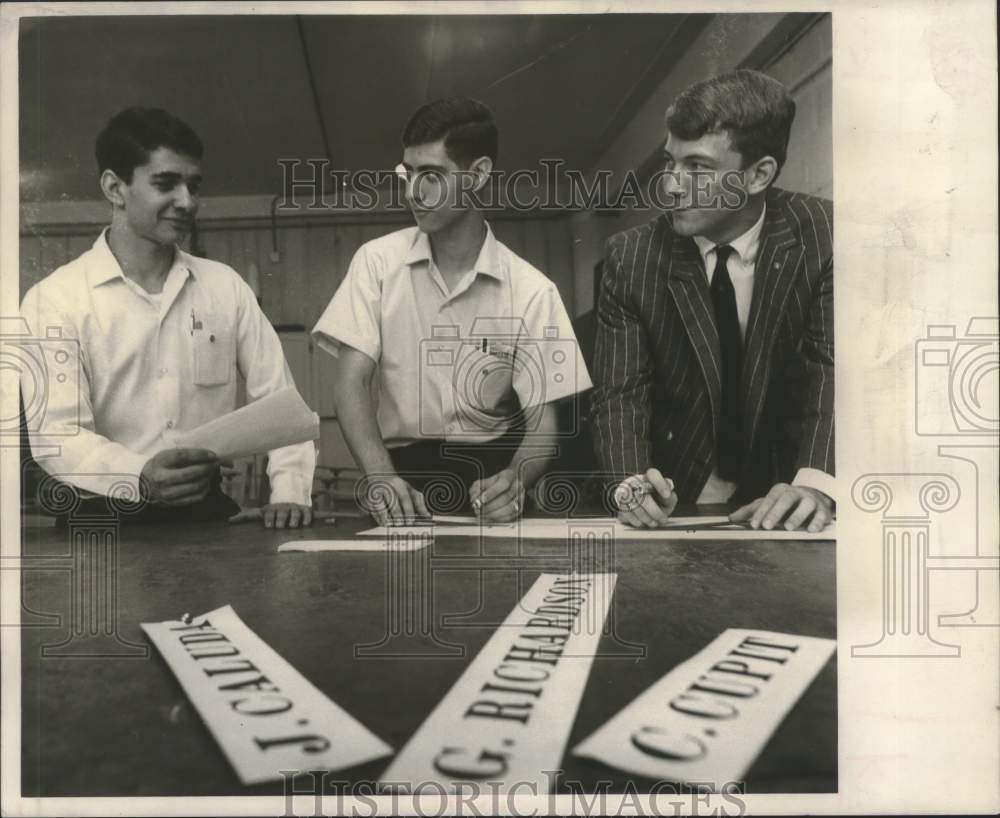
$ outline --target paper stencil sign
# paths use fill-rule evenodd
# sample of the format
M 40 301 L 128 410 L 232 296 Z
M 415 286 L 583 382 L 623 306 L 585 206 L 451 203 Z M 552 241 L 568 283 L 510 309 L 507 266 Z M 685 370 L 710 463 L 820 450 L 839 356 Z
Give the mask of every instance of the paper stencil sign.
M 572 751 L 576 755 L 594 758 L 616 768 L 660 780 L 721 783 L 738 780 L 758 755 L 768 739 L 835 650 L 834 640 L 760 631 L 728 629 L 691 659 L 676 667 Z
M 195 618 L 189 623 L 177 621 L 141 625 L 161 653 L 244 784 L 253 784 L 281 778 L 281 770 L 336 770 L 389 755 L 393 750 L 317 689 L 247 627 L 229 605 Z
M 420 535 L 414 534 L 383 539 L 379 538 L 362 538 L 327 540 L 295 540 L 280 544 L 277 550 L 281 553 L 296 552 L 353 551 L 374 551 L 379 552 L 398 551 L 402 552 L 417 551 L 427 547 L 431 543 L 433 538 L 428 534 Z
M 541 575 L 468 668 L 381 777 L 382 786 L 410 790 L 430 781 L 454 790 L 458 781 L 516 782 L 523 788 L 533 781 L 538 793 L 548 792 L 550 783 L 545 773 L 559 767 L 609 609 L 616 579 L 614 574 Z
M 606 533 L 608 526 L 613 525 L 615 541 L 650 540 L 662 541 L 673 540 L 787 540 L 792 541 L 837 539 L 833 522 L 820 532 L 752 529 L 735 525 L 729 526 L 718 525 L 728 519 L 723 517 L 672 517 L 668 526 L 656 529 L 633 528 L 612 518 L 523 518 L 515 522 L 498 524 L 466 523 L 464 517 L 434 517 L 434 523 L 449 523 L 434 526 L 435 537 L 447 536 L 544 539 L 566 540 L 569 536 L 571 528 L 578 537 L 588 524 L 595 525 L 595 532 Z M 392 529 L 384 527 L 375 527 L 360 532 L 360 536 L 386 536 Z M 710 527 L 713 522 L 719 527 Z

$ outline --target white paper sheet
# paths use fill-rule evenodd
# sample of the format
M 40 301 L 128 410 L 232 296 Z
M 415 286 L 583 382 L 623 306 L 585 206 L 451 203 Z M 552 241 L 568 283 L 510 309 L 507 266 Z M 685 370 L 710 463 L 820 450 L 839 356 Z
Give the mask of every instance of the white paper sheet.
M 181 432 L 174 436 L 174 445 L 179 448 L 201 448 L 213 451 L 221 458 L 229 459 L 268 452 L 281 447 L 318 439 L 320 428 L 318 414 L 312 412 L 294 387 L 289 386 L 189 431 Z
M 536 539 L 566 539 L 571 529 L 577 536 L 591 524 L 596 532 L 605 533 L 612 525 L 615 539 L 620 541 L 645 540 L 834 540 L 836 536 L 833 522 L 822 532 L 817 532 L 731 528 L 695 530 L 681 528 L 657 529 L 636 529 L 623 524 L 611 517 L 603 518 L 525 518 L 512 523 L 463 525 L 434 525 L 434 536 L 495 537 L 518 537 Z M 723 517 L 671 517 L 671 526 L 697 526 L 727 519 Z M 384 536 L 389 529 L 381 526 L 359 532 L 363 536 Z
M 432 519 L 433 523 L 447 525 L 473 525 L 479 527 L 488 527 L 498 529 L 510 528 L 525 523 L 529 519 L 533 526 L 548 526 L 565 527 L 567 522 L 566 518 L 551 517 L 535 518 L 525 518 L 519 521 L 508 523 L 491 523 L 475 516 L 434 515 Z M 611 518 L 582 518 L 574 518 L 574 521 L 593 519 L 603 521 Z
M 175 621 L 142 624 L 143 629 L 161 653 L 243 783 L 248 785 L 282 778 L 281 770 L 337 770 L 389 755 L 393 750 L 308 681 L 246 626 L 229 605 L 192 619 L 190 623 Z
M 432 519 L 434 523 L 451 524 L 461 524 L 478 525 L 481 519 L 475 516 L 447 515 L 433 515 Z
M 381 777 L 382 786 L 410 790 L 430 781 L 454 792 L 459 782 L 488 779 L 499 782 L 499 792 L 516 783 L 519 789 L 539 794 L 548 792 L 552 782 L 544 772 L 558 770 L 610 605 L 616 579 L 614 574 L 542 574 Z
M 278 552 L 358 551 L 374 551 L 378 552 L 395 551 L 418 551 L 428 546 L 433 540 L 431 536 L 414 537 L 395 537 L 390 541 L 378 538 L 327 540 L 304 540 L 290 541 L 282 544 L 277 548 Z
M 836 649 L 834 640 L 753 630 L 729 629 L 689 660 L 676 667 L 575 748 L 572 754 L 590 757 L 621 770 L 662 780 L 706 783 L 718 791 L 725 783 L 738 781 L 764 747 L 771 735 Z

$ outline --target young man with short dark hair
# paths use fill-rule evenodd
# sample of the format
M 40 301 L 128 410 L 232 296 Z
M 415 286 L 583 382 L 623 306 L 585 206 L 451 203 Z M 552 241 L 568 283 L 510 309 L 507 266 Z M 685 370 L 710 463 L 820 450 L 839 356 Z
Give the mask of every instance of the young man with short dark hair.
M 833 516 L 834 487 L 833 219 L 831 202 L 773 186 L 784 162 L 796 105 L 782 84 L 760 72 L 739 69 L 689 87 L 666 113 L 665 193 L 674 200 L 667 212 L 648 223 L 610 238 L 599 300 L 595 363 L 594 448 L 602 467 L 624 476 L 616 496 L 623 522 L 652 528 L 665 523 L 678 501 L 740 504 L 730 519 L 749 522 L 753 527 L 822 530 Z
M 35 335 L 42 338 L 51 327 L 80 346 L 79 377 L 47 379 L 47 409 L 29 438 L 38 463 L 49 473 L 96 494 L 112 494 L 124 474 L 126 496 L 140 505 L 133 519 L 223 518 L 240 510 L 220 489 L 220 462 L 212 451 L 174 448 L 173 437 L 235 409 L 238 371 L 245 377 L 247 398 L 252 401 L 294 384 L 277 335 L 259 307 L 249 286 L 227 265 L 189 255 L 177 246 L 190 233 L 199 202 L 203 146 L 189 125 L 160 109 L 128 108 L 112 118 L 96 140 L 101 192 L 112 207 L 111 223 L 86 253 L 55 271 L 29 290 L 22 303 L 22 315 Z M 292 527 L 311 522 L 311 490 L 316 451 L 310 442 L 269 452 L 270 501 L 263 514 L 265 526 Z
M 429 514 L 421 487 L 466 499 L 483 519 L 498 522 L 516 519 L 524 508 L 525 491 L 544 472 L 557 431 L 554 402 L 591 386 L 557 287 L 545 276 L 498 241 L 481 213 L 465 195 L 488 185 L 497 155 L 497 128 L 489 108 L 474 100 L 458 97 L 429 102 L 413 115 L 402 134 L 406 200 L 417 224 L 366 243 L 357 252 L 344 279 L 313 331 L 319 345 L 339 358 L 336 396 L 338 419 L 354 458 L 370 485 L 372 511 L 380 522 Z

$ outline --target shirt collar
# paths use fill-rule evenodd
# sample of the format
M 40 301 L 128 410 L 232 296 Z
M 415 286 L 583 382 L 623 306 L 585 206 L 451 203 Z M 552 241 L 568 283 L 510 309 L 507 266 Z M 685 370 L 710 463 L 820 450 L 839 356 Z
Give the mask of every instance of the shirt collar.
M 751 265 L 755 263 L 766 213 L 766 205 L 765 205 L 756 223 L 744 233 L 727 243 L 739 257 L 743 264 Z M 708 267 L 708 256 L 718 245 L 706 237 L 700 236 L 693 236 L 707 270 Z
M 94 288 L 115 279 L 127 280 L 108 243 L 107 236 L 110 228 L 105 228 L 96 240 L 92 248 L 92 255 L 88 262 L 86 270 L 87 280 L 90 287 Z M 195 273 L 195 266 L 192 262 L 193 258 L 178 247 L 175 251 L 174 261 L 166 277 L 165 282 L 177 270 L 185 275 Z
M 497 241 L 488 222 L 484 222 L 486 229 L 486 235 L 473 268 L 477 274 L 481 273 L 499 280 L 503 280 L 503 275 L 498 262 Z M 417 229 L 404 263 L 411 265 L 418 263 L 432 261 L 432 253 L 428 235 L 421 230 Z

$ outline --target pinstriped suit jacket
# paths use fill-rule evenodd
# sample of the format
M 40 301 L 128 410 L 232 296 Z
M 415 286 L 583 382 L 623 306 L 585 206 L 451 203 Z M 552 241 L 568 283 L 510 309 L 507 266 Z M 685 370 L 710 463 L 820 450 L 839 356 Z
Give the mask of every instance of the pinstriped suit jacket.
M 593 432 L 596 457 L 602 469 L 626 475 L 656 467 L 673 480 L 682 503 L 696 500 L 711 473 L 720 414 L 721 387 L 719 342 L 706 272 L 694 240 L 674 234 L 669 217 L 662 215 L 651 222 L 616 235 L 609 240 L 599 297 L 594 367 Z M 767 194 L 766 211 L 754 275 L 752 300 L 745 341 L 742 388 L 745 452 L 735 502 L 763 495 L 777 481 L 791 482 L 799 467 L 813 467 L 834 474 L 833 218 L 831 201 L 772 188 Z

